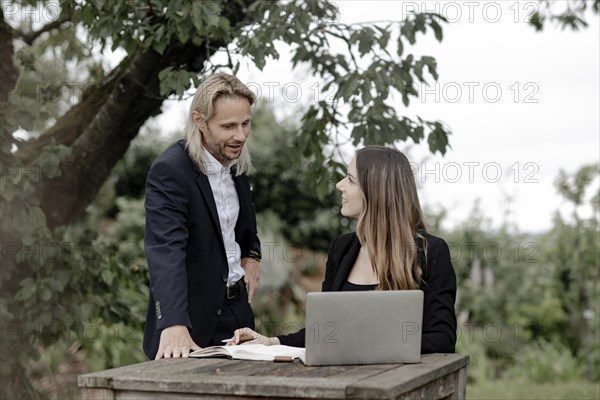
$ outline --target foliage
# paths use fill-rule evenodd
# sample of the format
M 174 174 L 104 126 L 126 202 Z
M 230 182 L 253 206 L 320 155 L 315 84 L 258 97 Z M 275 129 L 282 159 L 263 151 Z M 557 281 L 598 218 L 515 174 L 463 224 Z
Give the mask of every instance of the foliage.
M 588 165 L 582 167 L 571 176 L 562 171 L 556 181 L 557 188 L 571 209 L 571 215 L 565 219 L 559 212 L 555 215 L 553 228 L 547 235 L 546 240 L 548 244 L 546 255 L 547 262 L 552 266 L 554 291 L 560 302 L 560 307 L 564 314 L 564 339 L 573 353 L 581 355 L 585 362 L 585 376 L 589 379 L 597 379 L 600 375 L 600 263 L 598 256 L 600 252 L 600 217 L 598 212 L 600 192 L 590 193 L 591 185 L 600 176 L 598 165 Z M 589 217 L 584 217 L 586 205 L 592 210 Z
M 567 219 L 557 214 L 552 230 L 543 235 L 533 236 L 519 235 L 505 228 L 496 232 L 486 227 L 485 219 L 476 207 L 470 220 L 458 229 L 445 235 L 448 240 L 459 282 L 457 306 L 462 337 L 458 344 L 460 350 L 474 355 L 469 374 L 470 380 L 480 384 L 494 377 L 521 377 L 525 380 L 539 383 L 571 379 L 598 380 L 600 352 L 598 321 L 600 298 L 598 287 L 599 276 L 600 232 L 598 222 L 598 194 L 590 193 L 591 185 L 598 176 L 598 166 L 592 165 L 583 167 L 572 175 L 561 172 L 556 184 L 558 191 L 563 194 L 572 213 Z M 586 218 L 581 217 L 590 197 L 593 212 Z
M 505 374 L 506 378 L 518 382 L 535 383 L 558 382 L 567 382 L 580 380 L 583 374 L 581 363 L 571 352 L 569 348 L 557 342 L 551 343 L 541 340 L 540 341 L 528 344 L 516 354 L 514 364 L 508 368 Z
M 600 388 L 597 383 L 592 383 L 585 381 L 553 382 L 549 382 L 541 384 L 533 384 L 529 382 L 516 382 L 506 379 L 498 380 L 468 385 L 467 390 L 467 399 L 480 400 L 495 400 L 502 399 L 509 400 L 542 399 L 546 400 L 561 399 L 594 400 L 600 398 Z
M 529 22 L 537 31 L 541 31 L 547 22 L 555 23 L 564 29 L 569 28 L 575 30 L 586 28 L 588 24 L 586 20 L 586 12 L 589 8 L 596 14 L 600 14 L 600 0 L 570 0 L 559 2 L 548 0 L 539 0 L 540 6 L 532 15 Z M 557 7 L 563 9 L 556 10 Z
M 315 192 L 315 182 L 304 179 L 308 175 L 314 175 L 307 169 L 311 166 L 305 161 L 296 162 L 289 156 L 292 151 L 293 127 L 287 126 L 276 121 L 271 110 L 267 104 L 260 104 L 253 113 L 253 134 L 248 144 L 252 157 L 251 179 L 256 210 L 260 213 L 268 210 L 274 213 L 281 221 L 280 229 L 285 239 L 293 245 L 314 250 L 327 251 L 331 238 L 342 233 L 345 228 L 340 224 L 339 209 L 339 197 L 335 191 L 331 191 L 319 197 Z M 333 187 L 334 181 L 327 186 Z
M 258 3 L 251 7 L 257 17 L 248 29 L 244 29 L 239 39 L 240 54 L 251 57 L 259 69 L 263 66 L 267 57 L 278 58 L 279 54 L 273 45 L 264 46 L 259 52 L 252 49 L 257 44 L 281 41 L 291 46 L 293 53 L 292 64 L 307 63 L 315 74 L 324 81 L 319 98 L 327 98 L 328 92 L 333 91 L 332 101 L 322 100 L 310 106 L 302 118 L 302 126 L 293 143 L 295 160 L 307 159 L 305 180 L 314 184 L 320 199 L 333 189 L 328 175 L 337 180 L 343 167 L 334 159 L 344 141 L 343 130 L 351 130 L 350 139 L 354 145 L 389 144 L 410 139 L 417 143 L 427 135 L 430 151 L 445 153 L 447 147 L 449 130 L 442 123 L 399 116 L 389 100 L 397 93 L 407 107 L 411 98 L 418 95 L 413 86 L 414 81 L 427 82 L 423 73 L 426 66 L 430 77 L 437 79 L 437 66 L 434 58 L 427 56 L 418 58 L 411 54 L 405 54 L 405 46 L 416 44 L 416 33 L 431 29 L 438 40 L 442 40 L 442 31 L 439 23 L 446 20 L 433 12 L 407 16 L 399 25 L 400 29 L 395 38 L 393 54 L 387 48 L 392 43 L 393 23 L 383 27 L 366 24 L 348 25 L 338 23 L 334 4 L 320 3 L 324 6 L 319 9 L 316 3 L 308 2 L 304 4 L 292 2 L 277 8 L 271 3 Z M 328 174 L 318 173 L 325 164 Z M 338 44 L 346 51 L 334 51 Z M 365 65 L 366 55 L 373 61 Z

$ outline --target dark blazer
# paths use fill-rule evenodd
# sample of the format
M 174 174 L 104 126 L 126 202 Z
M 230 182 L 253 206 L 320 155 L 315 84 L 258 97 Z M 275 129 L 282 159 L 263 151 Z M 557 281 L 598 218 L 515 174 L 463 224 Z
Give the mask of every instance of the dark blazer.
M 423 353 L 453 353 L 455 349 L 457 324 L 454 306 L 456 295 L 456 276 L 451 263 L 449 248 L 444 240 L 425 232 L 424 235 L 428 243 L 427 254 L 427 265 L 423 272 L 423 279 L 424 283 L 420 288 L 424 293 L 423 329 L 421 351 Z M 325 279 L 322 285 L 322 291 L 340 291 L 350 272 L 358 256 L 361 246 L 356 234 L 353 232 L 336 238 L 331 244 L 326 265 Z M 278 337 L 282 344 L 304 347 L 304 329 L 297 333 Z M 423 259 L 424 251 L 419 256 Z
M 145 327 L 143 349 L 150 358 L 154 358 L 158 349 L 162 329 L 175 325 L 186 325 L 190 330 L 191 336 L 195 343 L 202 347 L 207 345 L 217 326 L 217 317 L 224 301 L 228 274 L 228 265 L 216 207 L 209 180 L 186 153 L 184 141 L 180 140 L 163 152 L 151 166 L 146 183 L 146 221 L 144 243 L 150 276 L 150 289 L 149 304 Z M 260 257 L 260 244 L 256 231 L 255 213 L 247 175 L 233 176 L 239 198 L 240 210 L 235 230 L 236 240 L 241 249 L 241 257 Z

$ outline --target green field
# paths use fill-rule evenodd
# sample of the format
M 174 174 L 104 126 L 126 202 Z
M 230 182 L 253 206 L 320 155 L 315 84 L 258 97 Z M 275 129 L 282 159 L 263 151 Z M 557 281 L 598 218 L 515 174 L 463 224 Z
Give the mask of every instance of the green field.
M 600 383 L 580 382 L 554 383 L 537 384 L 525 383 L 517 383 L 513 381 L 505 380 L 499 380 L 478 384 L 469 384 L 467 387 L 467 400 L 494 399 L 538 399 L 542 400 L 551 399 L 563 399 L 576 400 L 585 399 L 596 400 L 600 399 Z

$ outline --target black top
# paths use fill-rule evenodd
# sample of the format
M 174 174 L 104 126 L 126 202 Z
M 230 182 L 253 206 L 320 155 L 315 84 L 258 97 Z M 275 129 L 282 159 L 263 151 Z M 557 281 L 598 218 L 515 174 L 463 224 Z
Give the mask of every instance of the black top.
M 347 280 L 346 280 L 341 289 L 341 291 L 365 291 L 374 290 L 377 286 L 377 284 L 355 284 Z
M 453 353 L 455 348 L 457 323 L 454 306 L 456 295 L 456 276 L 451 261 L 449 248 L 444 240 L 426 232 L 422 232 L 427 242 L 427 261 L 420 264 L 424 265 L 422 277 L 423 283 L 420 287 L 424 294 L 423 323 L 421 349 L 421 353 Z M 322 285 L 322 291 L 342 291 L 352 268 L 358 256 L 361 246 L 356 234 L 353 232 L 336 238 L 331 244 L 326 265 L 325 278 Z M 299 347 L 305 347 L 305 331 L 303 329 L 296 333 L 278 337 L 281 344 Z M 421 260 L 425 261 L 425 252 L 421 249 L 418 256 Z

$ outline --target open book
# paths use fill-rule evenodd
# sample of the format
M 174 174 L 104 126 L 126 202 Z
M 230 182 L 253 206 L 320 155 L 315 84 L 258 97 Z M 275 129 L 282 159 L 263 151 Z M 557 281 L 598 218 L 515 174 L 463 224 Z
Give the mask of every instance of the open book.
M 303 357 L 306 349 L 282 345 L 276 345 L 268 346 L 260 344 L 247 344 L 249 345 L 229 346 L 215 346 L 207 347 L 193 352 L 188 356 L 197 358 L 212 357 L 227 357 L 232 359 L 245 360 L 268 361 L 293 361 L 293 359 Z

